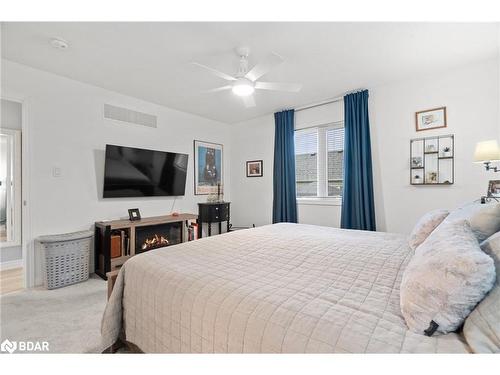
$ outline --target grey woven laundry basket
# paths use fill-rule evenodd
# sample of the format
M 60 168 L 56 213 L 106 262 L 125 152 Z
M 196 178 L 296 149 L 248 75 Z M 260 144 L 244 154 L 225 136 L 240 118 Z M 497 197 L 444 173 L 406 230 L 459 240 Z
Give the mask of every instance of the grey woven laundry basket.
M 43 236 L 38 237 L 38 241 L 44 254 L 45 266 L 45 286 L 49 289 L 54 289 L 84 281 L 89 278 L 89 253 L 93 235 L 93 231 L 82 231 L 72 233 Z

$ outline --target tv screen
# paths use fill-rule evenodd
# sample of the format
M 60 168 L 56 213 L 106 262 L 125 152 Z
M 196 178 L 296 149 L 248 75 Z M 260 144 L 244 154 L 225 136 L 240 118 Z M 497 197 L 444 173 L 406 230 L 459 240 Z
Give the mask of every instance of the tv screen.
M 185 195 L 185 188 L 188 159 L 188 154 L 183 154 L 127 147 L 106 144 L 103 198 L 126 197 L 175 196 Z

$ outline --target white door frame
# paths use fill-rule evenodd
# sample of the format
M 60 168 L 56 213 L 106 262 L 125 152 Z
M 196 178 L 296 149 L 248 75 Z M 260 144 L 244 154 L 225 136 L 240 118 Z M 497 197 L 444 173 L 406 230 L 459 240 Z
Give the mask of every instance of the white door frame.
M 29 108 L 29 100 L 25 97 L 14 95 L 1 95 L 0 98 L 11 101 L 16 102 L 21 104 L 22 108 L 21 139 L 21 154 L 22 176 L 21 190 L 22 200 L 21 239 L 24 288 L 33 288 L 35 281 L 34 244 L 31 231 L 30 192 L 30 155 L 29 132 L 30 127 Z
M 6 219 L 12 223 L 13 227 L 9 226 L 7 237 L 8 240 L 0 244 L 0 248 L 21 247 L 22 243 L 22 237 L 21 233 L 22 223 L 21 224 L 22 216 L 22 194 L 22 180 L 21 175 L 22 171 L 21 160 L 22 160 L 21 153 L 21 129 L 17 129 L 1 128 L 0 133 L 11 138 L 6 146 L 9 157 L 13 159 L 7 164 L 6 197 L 7 201 L 6 212 Z M 11 171 L 13 166 L 14 172 Z M 11 188 L 13 184 L 14 189 Z

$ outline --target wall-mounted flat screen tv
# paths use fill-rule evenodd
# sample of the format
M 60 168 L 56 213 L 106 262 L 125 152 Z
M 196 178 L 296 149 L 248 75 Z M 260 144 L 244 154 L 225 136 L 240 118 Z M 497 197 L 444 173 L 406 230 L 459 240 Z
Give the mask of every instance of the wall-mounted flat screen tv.
M 184 154 L 143 149 L 113 145 L 106 145 L 103 198 L 131 197 L 172 196 L 181 196 L 185 194 L 186 177 L 187 173 L 188 155 Z

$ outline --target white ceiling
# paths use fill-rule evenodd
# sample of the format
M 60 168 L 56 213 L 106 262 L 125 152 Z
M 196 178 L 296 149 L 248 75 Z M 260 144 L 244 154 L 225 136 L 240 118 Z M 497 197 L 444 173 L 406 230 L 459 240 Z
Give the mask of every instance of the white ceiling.
M 495 57 L 497 52 L 497 24 L 376 23 L 57 23 L 3 23 L 2 42 L 2 56 L 7 59 L 169 107 L 228 123 L 235 123 L 286 108 L 290 108 L 337 96 L 347 91 L 359 88 L 369 88 L 379 84 L 418 74 L 444 70 L 476 61 Z M 255 95 L 257 107 L 248 109 L 230 91 L 207 94 L 201 92 L 228 83 L 189 63 L 194 61 L 211 66 L 229 74 L 236 74 L 238 61 L 233 47 L 244 45 L 251 47 L 250 66 L 272 51 L 284 56 L 285 62 L 263 77 L 267 81 L 297 82 L 304 84 L 301 93 L 284 93 L 259 90 Z M 65 51 L 56 50 L 48 43 L 51 37 L 61 37 L 70 42 L 70 48 Z

